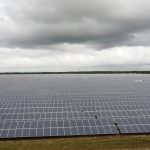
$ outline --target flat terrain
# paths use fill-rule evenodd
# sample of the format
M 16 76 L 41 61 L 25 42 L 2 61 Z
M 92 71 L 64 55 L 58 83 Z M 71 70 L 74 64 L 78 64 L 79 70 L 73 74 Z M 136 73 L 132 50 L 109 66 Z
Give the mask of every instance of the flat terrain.
M 98 150 L 103 149 L 101 150 L 117 149 L 128 150 L 126 149 L 138 150 L 136 149 L 143 150 L 149 150 L 150 148 L 150 136 L 148 135 L 141 135 L 139 136 L 114 136 L 94 137 L 89 137 L 71 138 L 67 138 L 51 139 L 47 139 L 27 140 L 23 140 L 15 141 L 17 140 L 9 141 L 0 141 L 0 150 L 80 150 Z

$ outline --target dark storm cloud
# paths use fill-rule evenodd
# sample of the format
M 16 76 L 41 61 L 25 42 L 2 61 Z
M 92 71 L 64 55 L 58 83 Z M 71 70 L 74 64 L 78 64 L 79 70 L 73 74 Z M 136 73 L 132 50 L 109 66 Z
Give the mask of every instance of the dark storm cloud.
M 15 47 L 30 48 L 40 48 L 57 44 L 67 43 L 74 44 L 87 44 L 99 47 L 99 49 L 111 47 L 124 46 L 149 46 L 150 28 L 150 17 L 149 13 L 150 7 L 150 0 L 84 0 L 80 1 L 74 0 L 7 0 L 0 0 L 0 43 L 1 47 L 10 47 L 17 48 Z

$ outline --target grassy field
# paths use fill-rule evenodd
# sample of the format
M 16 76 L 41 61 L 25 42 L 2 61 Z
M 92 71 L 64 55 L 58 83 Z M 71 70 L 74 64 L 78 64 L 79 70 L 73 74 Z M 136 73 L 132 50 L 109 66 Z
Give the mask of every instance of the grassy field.
M 150 136 L 145 135 L 141 135 L 139 136 L 116 136 L 96 137 L 88 137 L 70 138 L 50 139 L 46 139 L 26 140 L 22 140 L 4 141 L 0 141 L 0 150 L 100 150 L 119 149 L 123 150 L 132 149 L 138 150 L 136 149 L 143 150 L 149 150 L 150 148 Z

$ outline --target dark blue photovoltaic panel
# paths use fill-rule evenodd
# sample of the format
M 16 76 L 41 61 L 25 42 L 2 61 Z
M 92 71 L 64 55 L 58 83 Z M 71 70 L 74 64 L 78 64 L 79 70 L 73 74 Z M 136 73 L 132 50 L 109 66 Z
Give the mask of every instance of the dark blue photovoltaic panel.
M 60 136 L 93 135 L 104 135 L 119 134 L 120 131 L 122 134 L 143 133 L 150 133 L 150 91 L 149 93 L 150 85 L 150 75 L 136 75 L 132 74 L 124 75 L 90 75 L 86 74 L 82 75 L 56 75 L 6 75 L 0 76 L 0 138 L 12 138 L 29 137 Z

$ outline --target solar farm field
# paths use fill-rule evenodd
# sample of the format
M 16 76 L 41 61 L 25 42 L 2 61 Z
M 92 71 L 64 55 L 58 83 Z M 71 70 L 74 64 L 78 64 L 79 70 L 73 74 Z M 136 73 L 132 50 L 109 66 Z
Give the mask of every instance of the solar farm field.
M 86 74 L 82 75 L 60 75 L 56 74 L 50 75 L 44 75 L 1 75 L 0 78 L 0 139 L 17 138 L 53 137 L 86 136 L 106 135 L 129 134 L 146 134 L 150 133 L 150 76 L 148 75 L 125 74 L 105 75 L 100 74 L 94 75 L 90 75 Z

